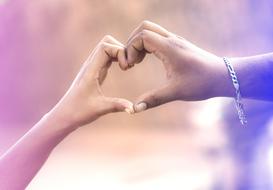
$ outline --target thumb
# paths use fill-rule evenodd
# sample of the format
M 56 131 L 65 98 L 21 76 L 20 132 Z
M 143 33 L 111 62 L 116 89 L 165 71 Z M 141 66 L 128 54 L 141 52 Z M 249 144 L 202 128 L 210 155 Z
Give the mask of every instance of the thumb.
M 134 114 L 133 103 L 125 99 L 112 97 L 107 97 L 106 99 L 107 103 L 107 107 L 105 109 L 105 113 L 119 112 L 123 112 L 124 111 L 130 114 Z
M 137 113 L 166 103 L 176 100 L 174 92 L 171 86 L 167 85 L 166 86 L 147 92 L 139 97 L 137 103 L 134 104 L 134 112 Z

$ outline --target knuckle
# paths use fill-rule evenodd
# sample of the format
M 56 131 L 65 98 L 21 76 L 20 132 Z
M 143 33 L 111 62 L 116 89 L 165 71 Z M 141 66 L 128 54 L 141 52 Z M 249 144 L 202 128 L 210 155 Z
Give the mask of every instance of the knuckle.
M 183 44 L 183 40 L 181 43 L 181 39 L 180 41 L 177 37 L 169 37 L 168 39 L 167 37 L 167 42 L 169 47 L 173 49 L 178 49 L 176 48 L 183 49 L 185 48 Z
M 149 27 L 151 22 L 147 20 L 143 20 L 145 21 L 142 21 L 141 26 L 142 29 L 144 29 L 148 27 Z
M 106 42 L 102 41 L 101 43 L 100 41 L 99 48 L 101 50 L 106 50 L 108 46 L 108 44 Z
M 116 104 L 115 103 L 112 107 L 111 112 L 119 112 L 120 110 L 120 106 Z
M 122 70 L 125 71 L 126 70 L 126 66 L 122 65 L 119 65 Z
M 161 102 L 162 102 L 160 98 L 154 94 L 150 96 L 150 101 L 152 105 L 149 106 L 153 106 L 153 107 L 161 104 Z
M 110 35 L 105 35 L 102 40 L 103 42 L 107 42 L 111 40 L 113 37 Z
M 139 36 L 142 38 L 147 38 L 148 34 L 149 36 L 149 31 L 145 29 L 143 30 L 139 33 Z

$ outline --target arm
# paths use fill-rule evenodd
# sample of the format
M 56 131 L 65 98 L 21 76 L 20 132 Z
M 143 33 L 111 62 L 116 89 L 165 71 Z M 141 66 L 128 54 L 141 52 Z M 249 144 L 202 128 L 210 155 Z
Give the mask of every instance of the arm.
M 273 101 L 273 53 L 269 53 L 267 54 L 259 55 L 255 56 L 238 58 L 232 58 L 231 61 L 237 74 L 238 75 L 242 93 L 242 96 L 246 98 L 259 99 L 264 100 L 268 100 Z
M 28 132 L 2 156 L 0 158 L 0 189 L 17 190 L 24 190 L 42 166 L 54 148 L 67 136 L 80 127 L 95 120 L 104 114 L 132 109 L 132 103 L 124 99 L 103 96 L 100 86 L 103 82 L 107 74 L 107 71 L 113 61 L 118 61 L 121 68 L 126 69 L 128 66 L 125 56 L 125 49 L 120 43 L 110 36 L 106 36 L 96 47 L 83 65 L 80 71 L 67 92 L 57 105 L 47 114 Z
M 152 53 L 162 62 L 166 70 L 167 78 L 167 83 L 161 87 L 148 92 L 140 96 L 137 100 L 134 106 L 135 111 L 138 112 L 161 105 L 165 103 L 177 100 L 192 101 L 202 100 L 220 96 L 231 97 L 235 97 L 235 91 L 223 59 L 196 46 L 185 39 L 170 32 L 158 25 L 148 21 L 145 21 L 133 31 L 129 38 L 126 46 L 128 63 L 131 67 L 136 63 L 141 62 L 147 53 Z M 272 88 L 273 78 L 273 54 L 266 54 L 253 57 L 243 58 L 233 58 L 231 60 L 239 79 L 242 96 L 246 98 L 273 100 L 273 92 Z

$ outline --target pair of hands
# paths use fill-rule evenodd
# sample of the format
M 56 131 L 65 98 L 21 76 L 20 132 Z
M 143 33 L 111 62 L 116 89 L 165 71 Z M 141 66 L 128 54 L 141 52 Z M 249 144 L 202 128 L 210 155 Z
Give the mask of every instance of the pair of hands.
M 70 125 L 78 127 L 89 123 L 101 116 L 108 113 L 125 111 L 129 113 L 136 113 L 169 102 L 177 100 L 183 100 L 190 101 L 207 99 L 218 95 L 215 89 L 215 84 L 220 81 L 218 80 L 225 71 L 222 64 L 219 64 L 220 58 L 197 47 L 188 41 L 170 32 L 158 25 L 148 21 L 144 21 L 133 31 L 125 45 L 110 36 L 105 36 L 99 43 L 85 62 L 68 91 L 51 112 Z M 134 104 L 125 99 L 104 96 L 101 86 L 107 75 L 107 72 L 113 62 L 117 61 L 122 70 L 126 70 L 131 68 L 136 64 L 141 62 L 147 54 L 154 54 L 163 64 L 165 68 L 167 77 L 166 84 L 159 88 L 150 91 L 140 96 Z

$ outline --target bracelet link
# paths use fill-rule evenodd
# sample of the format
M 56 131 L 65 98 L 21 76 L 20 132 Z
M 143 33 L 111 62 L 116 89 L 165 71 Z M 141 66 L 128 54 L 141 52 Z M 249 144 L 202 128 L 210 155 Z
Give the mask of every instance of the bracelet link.
M 247 121 L 245 112 L 244 107 L 242 102 L 242 98 L 240 90 L 239 82 L 237 78 L 236 73 L 233 67 L 228 58 L 224 57 L 223 56 L 223 60 L 227 68 L 232 80 L 233 85 L 235 89 L 236 96 L 234 97 L 235 101 L 235 105 L 237 110 L 238 116 L 241 123 L 243 125 L 247 124 Z

